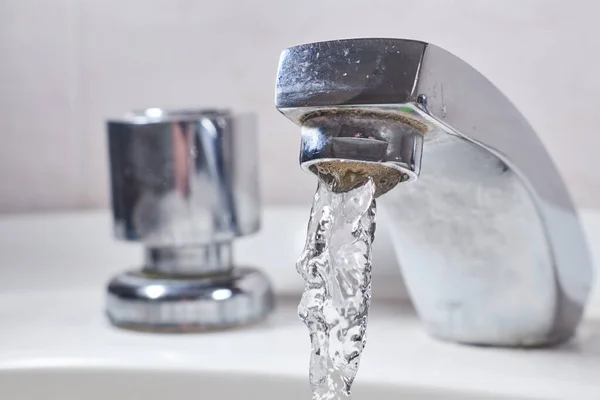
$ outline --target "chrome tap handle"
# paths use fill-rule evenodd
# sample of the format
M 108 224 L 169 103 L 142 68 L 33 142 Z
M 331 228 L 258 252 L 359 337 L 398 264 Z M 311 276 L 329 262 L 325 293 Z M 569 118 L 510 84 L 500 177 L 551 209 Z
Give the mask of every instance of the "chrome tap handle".
M 225 110 L 167 110 L 152 108 L 107 121 L 113 214 L 116 237 L 124 240 L 141 242 L 145 247 L 145 263 L 141 270 L 122 274 L 114 278 L 108 286 L 107 313 L 114 325 L 134 329 L 180 331 L 212 329 L 246 324 L 265 317 L 273 309 L 273 295 L 269 282 L 260 271 L 247 268 L 236 268 L 232 256 L 233 239 L 257 232 L 260 224 L 260 208 L 257 163 L 257 134 L 253 115 L 238 115 Z
M 199 245 L 232 240 L 237 237 L 253 233 L 259 229 L 260 215 L 257 168 L 257 135 L 254 118 L 250 115 L 235 115 L 227 111 L 171 111 L 156 109 L 149 109 L 140 112 L 132 113 L 123 118 L 110 120 L 107 125 L 111 166 L 112 200 L 116 236 L 126 240 L 136 240 L 153 247 Z

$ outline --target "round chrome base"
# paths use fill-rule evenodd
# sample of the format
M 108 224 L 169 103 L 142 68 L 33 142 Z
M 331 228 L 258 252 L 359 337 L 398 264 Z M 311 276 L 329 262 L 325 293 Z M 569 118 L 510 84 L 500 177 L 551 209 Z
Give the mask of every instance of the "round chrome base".
M 250 268 L 236 268 L 230 273 L 205 277 L 180 277 L 174 278 L 134 271 L 121 274 L 112 279 L 107 288 L 106 312 L 111 323 L 121 328 L 159 332 L 189 332 L 229 328 L 249 324 L 263 319 L 274 309 L 274 296 L 269 282 L 265 275 L 258 270 Z

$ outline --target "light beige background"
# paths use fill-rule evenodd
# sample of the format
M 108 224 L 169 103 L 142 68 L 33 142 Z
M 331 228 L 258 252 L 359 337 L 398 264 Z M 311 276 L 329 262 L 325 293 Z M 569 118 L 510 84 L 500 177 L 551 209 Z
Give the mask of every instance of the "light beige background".
M 600 136 L 597 131 L 600 105 L 600 6 L 597 1 L 531 0 L 437 0 L 301 1 L 97 0 L 0 0 L 0 212 L 99 207 L 108 206 L 107 163 L 103 119 L 137 107 L 227 106 L 259 113 L 261 126 L 261 178 L 265 203 L 308 203 L 314 186 L 313 178 L 301 172 L 297 166 L 298 130 L 273 109 L 274 80 L 279 54 L 284 47 L 310 41 L 368 36 L 413 38 L 432 42 L 451 51 L 475 66 L 507 94 L 539 132 L 581 207 L 600 207 Z

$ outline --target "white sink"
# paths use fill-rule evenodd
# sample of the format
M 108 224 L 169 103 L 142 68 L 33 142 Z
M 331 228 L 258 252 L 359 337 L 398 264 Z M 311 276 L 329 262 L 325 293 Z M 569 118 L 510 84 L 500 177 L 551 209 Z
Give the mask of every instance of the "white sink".
M 63 369 L 45 370 L 27 370 L 5 371 L 0 374 L 0 386 L 6 399 L 83 400 L 129 400 L 133 399 L 154 400 L 176 399 L 181 400 L 215 399 L 224 400 L 259 399 L 264 400 L 311 400 L 306 381 L 301 379 L 261 374 L 213 373 L 207 372 L 203 373 L 163 371 L 80 369 Z M 518 398 L 493 396 L 480 393 L 472 394 L 428 389 L 366 383 L 368 384 L 357 384 L 352 396 L 352 400 L 382 400 L 391 399 L 414 400 L 505 400 Z
M 74 291 L 0 294 L 0 399 L 23 400 L 140 399 L 147 400 L 217 398 L 221 400 L 249 398 L 254 399 L 309 399 L 307 373 L 309 345 L 307 331 L 296 316 L 296 299 L 280 299 L 278 309 L 268 321 L 248 328 L 194 335 L 155 334 L 125 331 L 110 326 L 102 314 L 102 291 L 100 286 Z M 600 368 L 600 327 L 589 324 L 582 329 L 579 342 L 551 351 L 543 350 L 523 351 L 468 347 L 439 342 L 427 337 L 409 306 L 381 301 L 373 304 L 369 327 L 369 338 L 354 388 L 354 400 L 393 399 L 579 399 L 600 399 L 600 384 L 597 379 Z
M 248 399 L 275 400 L 310 399 L 307 376 L 309 344 L 307 331 L 296 315 L 299 280 L 292 267 L 299 250 L 289 245 L 287 256 L 260 259 L 261 243 L 274 243 L 270 238 L 257 238 L 253 245 L 240 246 L 247 252 L 239 258 L 258 261 L 271 276 L 278 291 L 278 308 L 268 321 L 248 328 L 195 335 L 154 334 L 123 331 L 110 326 L 103 315 L 104 285 L 110 274 L 134 265 L 139 259 L 138 251 L 110 241 L 108 214 L 90 213 L 56 217 L 12 217 L 0 222 L 0 380 L 0 400 L 123 400 Z M 557 349 L 529 351 L 471 347 L 439 342 L 427 336 L 409 305 L 400 298 L 377 296 L 385 291 L 376 288 L 369 324 L 368 340 L 354 388 L 353 400 L 419 399 L 506 400 L 600 400 L 600 306 L 594 299 L 576 340 Z M 278 238 L 281 250 L 290 238 L 274 230 L 286 213 L 281 210 L 274 214 L 265 213 L 266 233 Z M 595 232 L 600 232 L 600 218 L 596 217 Z M 249 254 L 254 247 L 258 254 Z

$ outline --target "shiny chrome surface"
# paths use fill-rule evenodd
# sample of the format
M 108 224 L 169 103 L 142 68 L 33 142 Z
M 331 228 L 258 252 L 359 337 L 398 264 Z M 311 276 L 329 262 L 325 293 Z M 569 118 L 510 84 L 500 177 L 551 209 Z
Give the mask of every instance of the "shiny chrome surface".
M 185 279 L 161 278 L 136 272 L 132 272 L 120 275 L 111 281 L 108 287 L 107 314 L 111 322 L 117 326 L 130 329 L 175 332 L 181 332 L 228 328 L 256 322 L 265 318 L 274 308 L 274 298 L 268 281 L 260 271 L 248 268 L 236 268 L 232 274 L 202 278 Z
M 426 125 L 410 125 L 400 120 L 383 119 L 377 111 L 368 113 L 364 111 L 356 114 L 346 111 L 338 114 L 331 110 L 327 113 L 318 113 L 318 116 L 309 116 L 303 119 L 302 128 L 300 160 L 302 167 L 306 169 L 316 162 L 334 159 L 341 159 L 351 161 L 375 162 L 390 166 L 400 171 L 405 175 L 402 181 L 411 181 L 417 178 L 420 168 L 423 135 L 421 131 L 426 129 Z
M 198 275 L 199 273 L 206 274 L 225 273 L 230 271 L 233 267 L 232 242 L 224 242 L 220 243 L 213 243 L 201 246 L 179 247 L 164 247 L 160 248 L 152 247 L 145 248 L 145 264 L 143 270 L 148 273 L 157 273 L 181 277 Z
M 414 154 L 416 181 L 398 186 L 381 199 L 392 227 L 396 250 L 410 295 L 422 320 L 433 335 L 442 339 L 471 344 L 503 346 L 541 346 L 562 342 L 573 335 L 581 318 L 592 280 L 592 268 L 578 216 L 565 185 L 551 159 L 531 127 L 506 97 L 477 71 L 451 53 L 427 43 L 395 39 L 354 39 L 308 44 L 287 49 L 281 55 L 276 92 L 276 107 L 291 120 L 302 126 L 320 113 L 344 112 L 346 123 L 353 124 L 352 115 L 379 114 L 381 121 L 402 120 L 410 127 L 425 126 L 422 141 L 393 141 L 394 135 L 371 135 L 381 154 Z M 310 155 L 312 163 L 331 158 L 346 159 L 346 154 L 353 154 L 352 161 L 360 157 L 361 141 L 345 138 L 345 153 L 336 153 L 326 150 L 339 136 L 333 128 L 302 139 L 301 160 L 307 160 L 304 142 L 321 144 Z M 366 156 L 364 162 L 382 162 L 403 172 L 407 166 Z
M 257 135 L 253 115 L 238 115 L 225 110 L 167 110 L 151 108 L 111 120 L 107 123 L 112 191 L 112 205 L 116 237 L 121 239 L 141 242 L 145 247 L 145 263 L 139 272 L 122 274 L 114 278 L 108 286 L 107 313 L 112 323 L 120 327 L 159 331 L 184 331 L 214 329 L 249 323 L 265 317 L 273 308 L 272 293 L 267 278 L 256 270 L 236 268 L 232 257 L 232 241 L 237 237 L 253 233 L 259 229 L 260 213 L 257 161 Z
M 226 111 L 200 110 L 178 110 L 172 111 L 153 108 L 132 113 L 123 118 L 111 120 L 107 123 L 112 191 L 112 204 L 116 234 L 119 238 L 140 241 L 151 247 L 195 245 L 229 240 L 258 231 L 259 225 L 259 192 L 257 168 L 257 135 L 254 118 L 250 115 L 236 115 Z

